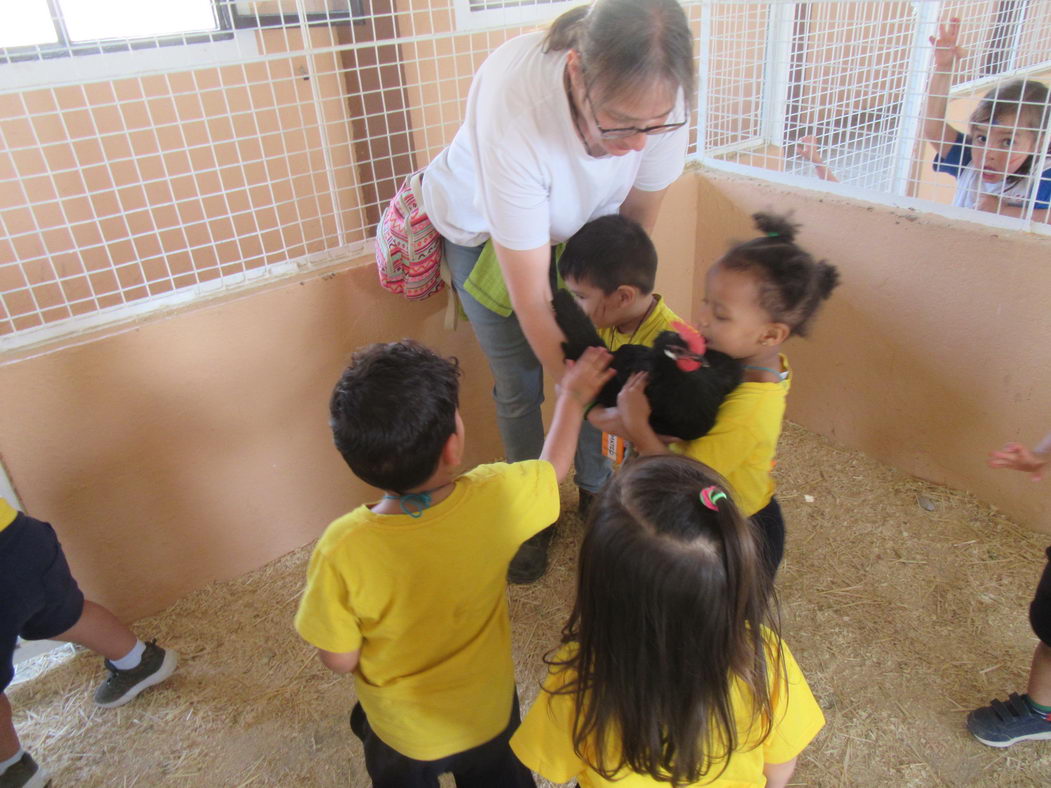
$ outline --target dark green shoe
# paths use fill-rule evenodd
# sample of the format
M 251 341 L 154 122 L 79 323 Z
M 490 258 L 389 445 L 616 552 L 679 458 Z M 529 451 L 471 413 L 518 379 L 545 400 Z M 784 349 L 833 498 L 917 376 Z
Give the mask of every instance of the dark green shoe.
M 21 758 L 0 775 L 0 788 L 44 788 L 50 784 L 50 775 L 41 768 L 27 752 L 24 752 Z
M 178 653 L 158 647 L 155 641 L 147 643 L 140 663 L 137 667 L 126 670 L 117 669 L 108 659 L 103 662 L 110 673 L 109 677 L 97 688 L 94 698 L 96 704 L 107 708 L 120 706 L 130 701 L 147 688 L 163 681 L 174 672 L 178 659 Z
M 555 525 L 551 525 L 538 533 L 522 544 L 510 564 L 507 575 L 508 582 L 515 584 L 530 584 L 541 578 L 547 570 L 549 548 L 555 534 Z

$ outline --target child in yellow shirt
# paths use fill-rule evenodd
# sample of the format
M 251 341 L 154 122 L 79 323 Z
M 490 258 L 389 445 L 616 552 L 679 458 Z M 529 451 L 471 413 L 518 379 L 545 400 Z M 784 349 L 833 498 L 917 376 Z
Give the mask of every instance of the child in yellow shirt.
M 357 353 L 337 384 L 331 400 L 331 421 L 336 446 L 356 476 L 386 493 L 335 521 L 325 530 L 312 555 L 295 625 L 302 637 L 318 649 L 322 664 L 339 674 L 354 673 L 358 700 L 351 717 L 352 729 L 363 742 L 367 769 L 376 788 L 434 784 L 442 772 L 475 779 L 477 785 L 533 786 L 532 776 L 515 759 L 507 743 L 519 720 L 512 660 L 506 592 L 507 567 L 519 546 L 559 516 L 559 481 L 568 473 L 585 407 L 611 376 L 608 353 L 595 347 L 568 368 L 561 382 L 552 423 L 539 460 L 483 465 L 461 475 L 457 470 L 463 456 L 464 428 L 458 411 L 459 369 L 454 360 L 442 358 L 412 340 L 370 346 Z
M 598 217 L 584 225 L 568 242 L 558 262 L 558 268 L 567 288 L 595 326 L 600 337 L 612 353 L 625 344 L 652 346 L 660 333 L 672 329 L 671 324 L 681 320 L 654 289 L 658 258 L 652 240 L 639 224 L 619 214 Z M 582 428 L 575 460 L 575 479 L 579 492 L 579 512 L 585 517 L 590 501 L 608 480 L 612 471 L 610 462 L 601 450 L 601 432 L 620 434 L 622 427 L 616 408 L 596 406 L 588 411 L 587 422 Z
M 641 455 L 679 452 L 705 463 L 726 478 L 741 512 L 755 520 L 764 537 L 766 557 L 773 574 L 783 558 L 785 528 L 771 472 L 791 381 L 791 370 L 780 346 L 793 335 L 805 336 L 821 304 L 827 299 L 840 280 L 836 267 L 815 259 L 794 242 L 797 226 L 782 217 L 760 213 L 753 216 L 762 236 L 735 246 L 709 269 L 699 326 L 709 347 L 744 362 L 744 381 L 721 403 L 713 429 L 700 439 L 666 446 L 649 426 L 649 405 L 645 396 L 645 375 L 634 376 L 622 389 L 617 404 L 628 437 Z
M 548 659 L 549 674 L 540 694 L 510 744 L 523 763 L 556 784 L 575 780 L 583 788 L 639 788 L 663 786 L 712 786 L 716 788 L 785 788 L 799 755 L 822 727 L 825 721 L 802 673 L 776 629 L 761 548 L 754 531 L 724 490 L 725 482 L 709 468 L 689 458 L 665 455 L 631 459 L 596 499 L 581 551 L 575 603 L 558 654 Z

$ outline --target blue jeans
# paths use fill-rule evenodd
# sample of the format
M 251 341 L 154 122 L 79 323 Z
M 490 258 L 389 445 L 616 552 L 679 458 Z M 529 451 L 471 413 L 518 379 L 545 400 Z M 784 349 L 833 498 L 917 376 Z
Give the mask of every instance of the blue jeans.
M 494 379 L 493 395 L 496 406 L 497 420 L 507 460 L 511 462 L 539 458 L 543 446 L 544 436 L 540 407 L 544 400 L 542 366 L 527 341 L 517 318 L 513 313 L 505 318 L 493 312 L 473 298 L 463 287 L 482 251 L 482 246 L 464 247 L 445 240 L 446 260 L 462 304 L 488 362 Z M 586 422 L 582 427 L 575 460 L 577 485 L 590 492 L 597 492 L 611 475 L 610 463 L 600 453 L 600 432 Z

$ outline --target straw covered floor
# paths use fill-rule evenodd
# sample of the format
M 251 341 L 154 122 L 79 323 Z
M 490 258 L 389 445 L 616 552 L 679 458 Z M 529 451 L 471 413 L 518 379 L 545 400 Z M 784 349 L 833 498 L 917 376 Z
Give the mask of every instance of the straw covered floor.
M 1051 769 L 1051 743 L 1023 743 L 1007 750 L 990 749 L 973 740 L 963 726 L 966 710 L 1023 688 L 1035 639 L 1028 628 L 1027 605 L 1042 567 L 1047 537 L 1016 525 L 969 495 L 926 484 L 787 424 L 778 464 L 779 494 L 788 527 L 787 555 L 779 580 L 784 633 L 827 714 L 828 726 L 803 755 L 793 786 L 1046 786 Z M 181 668 L 168 682 L 118 710 L 97 709 L 91 702 L 91 689 L 104 676 L 98 658 L 66 647 L 29 663 L 9 692 L 22 742 L 54 774 L 54 786 L 366 786 L 361 749 L 347 726 L 353 699 L 353 681 L 327 673 L 290 627 L 310 550 L 309 545 L 249 575 L 197 591 L 159 615 L 136 622 L 135 631 L 181 652 Z M 518 683 L 525 708 L 532 702 L 544 670 L 541 656 L 555 645 L 573 595 L 574 563 L 582 527 L 573 512 L 576 491 L 570 482 L 562 489 L 566 508 L 549 573 L 538 585 L 510 589 Z

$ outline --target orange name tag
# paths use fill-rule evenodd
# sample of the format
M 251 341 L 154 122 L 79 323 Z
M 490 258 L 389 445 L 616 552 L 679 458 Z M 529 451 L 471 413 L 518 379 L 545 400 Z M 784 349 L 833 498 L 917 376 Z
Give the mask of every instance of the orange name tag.
M 611 460 L 616 467 L 622 464 L 629 450 L 630 444 L 618 436 L 607 432 L 602 432 L 602 452 L 605 457 Z

